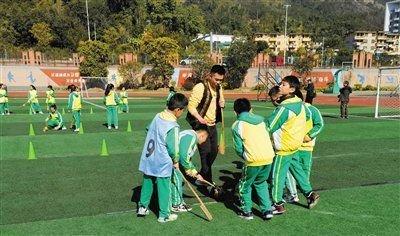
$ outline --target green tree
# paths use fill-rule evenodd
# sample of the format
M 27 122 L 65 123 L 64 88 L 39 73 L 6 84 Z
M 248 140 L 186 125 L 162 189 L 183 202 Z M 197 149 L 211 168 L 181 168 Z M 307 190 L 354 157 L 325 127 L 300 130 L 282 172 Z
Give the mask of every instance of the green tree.
M 141 39 L 141 51 L 150 57 L 150 62 L 153 66 L 152 70 L 153 74 L 162 77 L 162 86 L 167 87 L 169 83 L 171 77 L 173 73 L 173 68 L 172 64 L 176 63 L 178 61 L 180 48 L 178 44 L 174 39 L 167 37 L 154 37 L 154 33 L 150 30 L 144 33 Z M 151 81 L 146 80 L 150 83 Z
M 2 53 L 13 46 L 16 42 L 17 33 L 12 25 L 7 21 L 3 21 L 1 22 L 0 23 L 0 53 Z
M 119 66 L 118 70 L 124 81 L 120 84 L 120 88 L 124 87 L 127 89 L 137 88 L 140 86 L 139 77 L 141 70 L 144 67 L 139 63 L 129 62 L 127 63 Z
M 244 40 L 235 40 L 232 44 L 228 51 L 226 59 L 226 65 L 228 70 L 227 81 L 227 89 L 233 89 L 241 87 L 241 85 L 244 79 L 248 69 L 250 68 L 252 60 L 253 60 L 257 52 L 256 44 L 252 41 Z
M 209 43 L 204 41 L 198 41 L 194 43 L 193 43 L 188 47 L 187 52 L 187 56 L 191 56 L 192 62 L 191 66 L 193 70 L 193 77 L 196 79 L 200 79 L 204 77 L 205 75 L 210 69 L 213 63 L 210 57 L 209 52 Z
M 115 63 L 115 58 L 117 58 L 119 54 L 123 52 L 123 50 L 129 41 L 129 34 L 124 26 L 120 25 L 116 27 L 108 27 L 104 32 L 102 38 L 105 43 L 108 44 L 112 55 L 112 63 Z
M 102 77 L 106 77 L 108 73 L 107 67 L 109 64 L 109 46 L 105 43 L 98 41 L 80 41 L 78 49 L 79 56 L 83 56 L 84 58 L 83 62 L 80 65 L 80 71 L 81 75 L 85 76 Z
M 53 38 L 54 38 L 50 27 L 47 23 L 41 22 L 39 23 L 37 23 L 33 24 L 32 29 L 31 27 L 30 33 L 32 33 L 34 37 L 37 41 L 37 47 L 39 50 L 43 50 L 47 48 L 53 40 Z
M 292 65 L 292 70 L 293 70 L 299 74 L 301 78 L 308 75 L 312 70 L 314 65 L 314 56 L 311 54 L 297 54 L 299 55 Z

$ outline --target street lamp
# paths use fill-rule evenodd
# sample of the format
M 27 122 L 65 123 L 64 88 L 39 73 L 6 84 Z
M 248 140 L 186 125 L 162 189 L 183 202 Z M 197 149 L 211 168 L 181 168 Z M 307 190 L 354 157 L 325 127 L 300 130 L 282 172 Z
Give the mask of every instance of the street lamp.
M 287 42 L 287 38 L 286 40 L 287 34 L 287 21 L 288 11 L 288 7 L 292 6 L 287 4 L 285 5 L 284 5 L 286 13 L 285 24 L 284 40 L 285 41 L 284 44 L 285 42 L 284 49 L 284 67 L 286 64 L 286 58 Z
M 86 0 L 86 8 L 87 22 L 88 35 L 88 39 L 91 40 L 90 33 L 90 27 L 89 18 L 88 5 L 88 1 Z

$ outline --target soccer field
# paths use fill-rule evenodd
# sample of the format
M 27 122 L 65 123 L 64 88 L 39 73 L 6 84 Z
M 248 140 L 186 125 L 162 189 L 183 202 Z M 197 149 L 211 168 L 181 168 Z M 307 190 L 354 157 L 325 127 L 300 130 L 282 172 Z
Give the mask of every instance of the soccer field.
M 74 133 L 70 130 L 42 132 L 46 115 L 28 115 L 28 107 L 21 107 L 23 100 L 11 100 L 12 115 L 0 117 L 1 197 L 0 234 L 7 235 L 113 234 L 170 235 L 174 234 L 201 235 L 259 235 L 268 233 L 284 235 L 304 234 L 311 235 L 327 234 L 346 235 L 397 235 L 400 231 L 400 120 L 380 120 L 365 116 L 373 116 L 373 107 L 350 107 L 349 112 L 356 115 L 347 120 L 337 119 L 338 107 L 317 105 L 324 117 L 325 127 L 317 140 L 311 177 L 312 186 L 322 195 L 319 204 L 311 210 L 299 205 L 287 205 L 287 212 L 265 223 L 258 216 L 252 221 L 246 221 L 237 217 L 230 202 L 217 202 L 201 195 L 214 218 L 212 222 L 205 221 L 192 193 L 185 186 L 185 201 L 193 206 L 193 213 L 181 213 L 177 221 L 164 224 L 158 223 L 154 212 L 145 218 L 137 218 L 135 201 L 143 176 L 137 169 L 145 135 L 145 128 L 157 112 L 165 107 L 165 99 L 143 99 L 130 99 L 130 114 L 119 114 L 119 130 L 106 130 L 106 114 L 101 100 L 89 100 L 94 104 L 85 103 L 82 112 L 83 134 Z M 235 117 L 230 100 L 225 111 L 225 117 L 227 148 L 224 156 L 219 155 L 213 167 L 216 182 L 230 192 L 240 177 L 241 159 L 234 154 L 230 129 Z M 252 102 L 254 112 L 267 117 L 273 110 L 272 104 L 263 102 Z M 29 142 L 33 143 L 36 159 L 28 160 Z M 100 156 L 103 138 L 106 142 L 109 156 Z M 66 107 L 66 100 L 58 99 L 59 112 Z M 183 116 L 179 121 L 182 130 L 189 127 Z M 64 119 L 68 128 L 71 118 L 71 113 L 65 113 Z M 34 127 L 35 136 L 29 136 L 30 123 Z M 197 153 L 193 158 L 199 167 L 199 159 Z M 132 132 L 127 132 L 128 120 L 132 127 Z M 45 101 L 39 100 L 44 111 Z M 300 200 L 305 205 L 305 198 Z

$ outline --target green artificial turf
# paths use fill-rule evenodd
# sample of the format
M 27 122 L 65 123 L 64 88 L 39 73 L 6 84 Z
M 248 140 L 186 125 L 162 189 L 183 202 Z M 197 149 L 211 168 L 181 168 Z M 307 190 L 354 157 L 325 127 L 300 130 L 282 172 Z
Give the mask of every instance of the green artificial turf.
M 249 222 L 241 220 L 222 203 L 213 203 L 212 199 L 202 196 L 216 219 L 209 224 L 201 218 L 187 212 L 176 222 L 165 225 L 158 224 L 154 213 L 142 220 L 134 217 L 135 204 L 132 200 L 133 192 L 137 194 L 143 176 L 137 169 L 147 126 L 156 113 L 164 109 L 165 99 L 136 99 L 130 101 L 130 114 L 119 114 L 120 130 L 109 130 L 103 125 L 107 119 L 101 100 L 90 100 L 94 105 L 85 103 L 81 116 L 85 134 L 75 134 L 71 130 L 42 132 L 46 115 L 29 115 L 27 107 L 21 107 L 22 100 L 11 101 L 12 115 L 0 117 L 1 203 L 0 228 L 2 235 L 15 234 L 130 234 L 134 233 L 171 234 L 184 233 L 198 235 L 211 234 L 239 234 L 250 235 L 266 233 L 283 234 L 393 234 L 399 231 L 400 167 L 400 121 L 370 118 L 373 108 L 351 107 L 350 114 L 358 114 L 345 121 L 337 118 L 338 107 L 328 106 L 318 106 L 324 116 L 325 128 L 317 139 L 311 180 L 314 188 L 322 192 L 321 203 L 311 211 L 299 206 L 288 206 L 288 213 L 267 223 L 259 219 Z M 213 168 L 216 182 L 228 190 L 233 189 L 240 176 L 241 161 L 233 152 L 230 128 L 235 118 L 232 108 L 232 102 L 228 102 L 225 117 L 227 147 L 225 156 L 218 156 Z M 270 103 L 253 102 L 254 113 L 267 116 L 274 110 Z M 66 100 L 58 100 L 58 107 L 66 111 L 64 118 L 68 127 L 72 116 L 65 110 Z M 33 143 L 37 160 L 28 160 L 29 142 Z M 100 156 L 102 139 L 106 140 L 109 156 Z M 191 193 L 185 188 L 185 200 L 191 204 L 196 202 Z M 182 117 L 179 121 L 182 130 L 189 128 Z M 34 128 L 36 136 L 28 136 L 30 123 Z M 202 215 L 199 206 L 194 206 L 194 213 Z M 128 121 L 132 124 L 132 132 L 126 132 Z M 194 159 L 199 167 L 199 159 L 197 153 Z M 91 107 L 95 114 L 90 114 Z

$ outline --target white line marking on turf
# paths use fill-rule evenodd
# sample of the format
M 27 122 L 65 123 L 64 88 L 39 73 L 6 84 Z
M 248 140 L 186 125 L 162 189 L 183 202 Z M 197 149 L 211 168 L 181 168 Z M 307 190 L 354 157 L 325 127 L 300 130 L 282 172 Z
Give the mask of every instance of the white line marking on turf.
M 335 216 L 339 217 L 352 218 L 375 218 L 378 216 L 362 214 L 361 215 L 355 214 L 349 214 L 344 212 L 332 213 L 334 212 L 325 211 L 315 210 L 310 211 L 313 212 L 321 214 Z
M 106 107 L 102 106 L 99 105 L 85 100 L 83 100 L 83 102 L 97 107 L 104 109 L 106 109 Z
M 370 154 L 370 152 L 358 152 L 356 153 L 348 153 L 336 154 L 328 155 L 318 156 L 314 156 L 313 159 L 326 158 L 339 157 L 352 156 L 359 155 Z M 379 152 L 382 153 L 396 153 L 400 151 L 397 149 L 387 149 L 383 152 Z
M 137 212 L 137 207 L 136 209 L 121 211 L 111 212 L 105 213 L 105 215 L 110 216 L 121 214 L 135 212 Z M 219 202 L 213 201 L 209 202 L 204 202 L 204 206 L 205 205 L 217 204 Z M 198 206 L 201 204 L 199 203 L 193 203 L 195 204 L 191 204 L 191 206 Z

